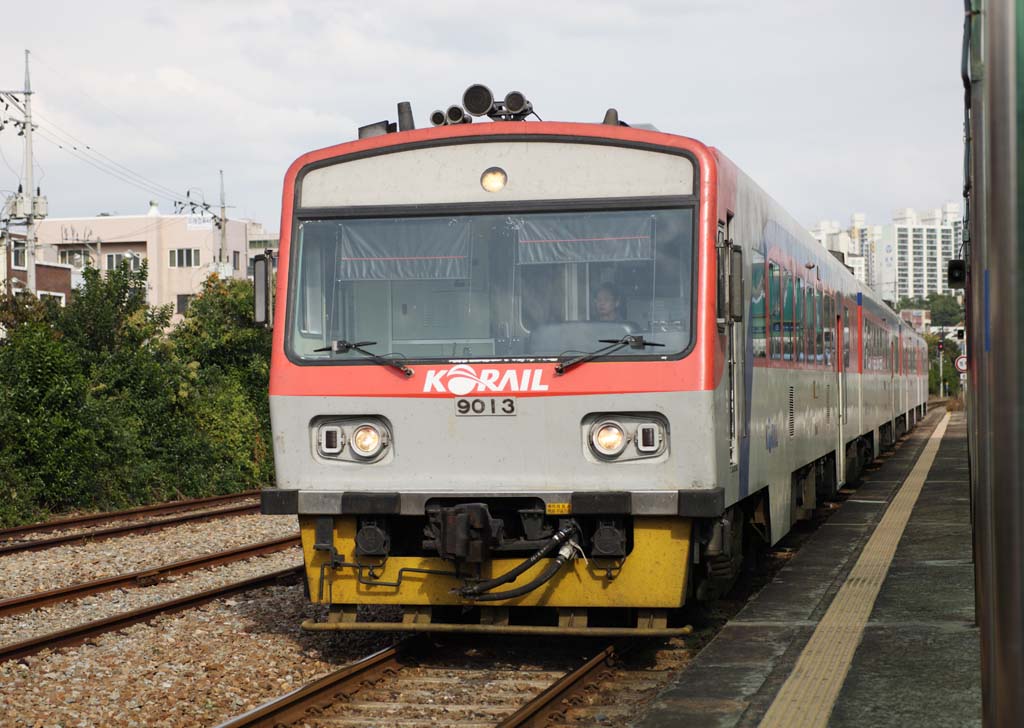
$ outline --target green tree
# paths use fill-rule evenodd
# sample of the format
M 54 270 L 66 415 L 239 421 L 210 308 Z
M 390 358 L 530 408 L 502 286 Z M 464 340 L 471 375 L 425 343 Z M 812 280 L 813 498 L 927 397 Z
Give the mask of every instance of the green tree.
M 944 338 L 942 356 L 943 360 L 942 371 L 942 380 L 945 384 L 947 393 L 954 396 L 960 393 L 960 377 L 955 368 L 955 361 L 960 352 L 956 342 Z M 941 337 L 936 334 L 926 334 L 925 338 L 928 345 L 928 350 L 930 366 L 929 371 L 929 393 L 939 395 L 939 353 L 937 348 Z
M 131 271 L 124 265 L 104 275 L 92 268 L 84 272 L 84 285 L 63 310 L 29 296 L 0 297 L 0 320 L 8 335 L 0 343 L 0 525 L 11 525 L 72 508 L 116 508 L 161 499 L 196 496 L 250 489 L 273 479 L 266 392 L 270 348 L 269 333 L 250 324 L 251 288 L 246 282 L 208 280 L 183 324 L 170 336 L 171 308 L 147 306 L 147 270 Z
M 929 294 L 926 308 L 930 309 L 932 326 L 954 326 L 963 320 L 963 310 L 954 296 L 933 293 Z
M 172 332 L 170 337 L 182 361 L 191 362 L 207 375 L 202 381 L 225 386 L 231 381 L 239 386 L 235 395 L 244 399 L 232 401 L 237 417 L 244 419 L 248 416 L 242 410 L 243 401 L 248 404 L 256 424 L 249 447 L 255 465 L 253 485 L 270 484 L 273 478 L 273 464 L 270 449 L 271 437 L 268 395 L 271 331 L 254 323 L 252 314 L 254 294 L 251 282 L 237 279 L 223 279 L 214 274 L 204 282 L 202 290 L 190 303 L 184 319 Z
M 896 307 L 897 312 L 906 309 L 927 309 L 929 304 L 920 298 L 916 298 L 903 297 L 899 301 Z

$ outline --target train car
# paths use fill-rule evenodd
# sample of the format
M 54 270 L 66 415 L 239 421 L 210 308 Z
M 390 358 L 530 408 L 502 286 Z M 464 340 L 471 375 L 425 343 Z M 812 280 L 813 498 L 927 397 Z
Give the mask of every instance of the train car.
M 1024 271 L 1024 199 L 1021 174 L 1024 143 L 1022 84 L 1024 77 L 1024 9 L 1021 4 L 997 0 L 964 0 L 962 75 L 964 87 L 965 172 L 965 230 L 963 258 L 950 261 L 949 280 L 951 287 L 964 287 L 967 325 L 967 374 L 966 391 L 975 567 L 976 613 L 981 649 L 983 724 L 987 726 L 1018 726 L 1024 719 L 1024 556 L 1024 491 L 1020 485 L 1024 478 L 1024 389 L 1021 385 L 1022 333 L 1024 329 L 1024 301 L 1020 294 Z
M 257 263 L 257 317 L 275 322 L 270 387 L 277 486 L 261 496 L 264 513 L 299 515 L 310 599 L 329 607 L 325 621 L 304 622 L 306 629 L 674 634 L 679 606 L 720 593 L 731 583 L 752 540 L 774 543 L 925 412 L 927 379 L 923 341 L 720 151 L 691 138 L 625 125 L 611 108 L 601 124 L 527 121 L 532 109 L 522 93 L 496 100 L 484 86 L 473 86 L 459 104 L 433 114 L 434 128 L 414 129 L 408 104 L 399 104 L 399 122 L 363 126 L 359 139 L 301 156 L 285 179 L 276 303 L 264 282 L 267 260 Z M 403 609 L 401 623 L 366 621 L 361 605 L 392 605 Z

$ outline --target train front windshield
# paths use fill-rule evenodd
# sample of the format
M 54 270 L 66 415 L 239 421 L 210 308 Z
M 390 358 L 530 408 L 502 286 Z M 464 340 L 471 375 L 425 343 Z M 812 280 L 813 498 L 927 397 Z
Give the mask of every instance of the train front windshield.
M 318 350 L 338 340 L 377 342 L 366 347 L 379 354 L 396 353 L 412 360 L 557 356 L 602 347 L 598 340 L 638 334 L 665 347 L 642 350 L 626 348 L 612 354 L 617 357 L 679 356 L 691 346 L 694 302 L 694 209 L 689 207 L 673 209 L 315 220 L 300 223 L 290 273 L 288 349 L 294 361 L 339 362 L 362 358 L 358 352 L 339 354 Z

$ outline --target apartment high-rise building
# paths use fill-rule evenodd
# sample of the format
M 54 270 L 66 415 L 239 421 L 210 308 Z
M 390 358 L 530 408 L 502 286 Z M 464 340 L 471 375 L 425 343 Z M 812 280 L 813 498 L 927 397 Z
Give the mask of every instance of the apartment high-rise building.
M 851 236 L 852 230 L 843 230 L 837 221 L 821 221 L 810 232 L 825 248 L 834 253 L 839 253 L 842 260 L 851 270 L 857 279 L 866 284 L 868 283 L 867 274 L 868 267 L 867 262 L 862 253 L 860 243 Z
M 850 226 L 844 229 L 837 221 L 821 221 L 810 233 L 830 250 L 843 253 L 847 265 L 852 268 L 857 278 L 873 289 L 884 299 L 895 303 L 904 298 L 926 298 L 930 293 L 950 294 L 954 292 L 947 285 L 946 272 L 948 261 L 958 255 L 962 241 L 962 218 L 959 204 L 954 202 L 932 210 L 921 212 L 906 208 L 898 210 L 889 225 L 868 225 L 864 213 L 852 214 Z
M 848 233 L 856 250 L 856 254 L 862 257 L 865 272 L 862 280 L 870 285 L 870 281 L 874 280 L 875 272 L 872 261 L 882 240 L 882 225 L 867 225 L 865 213 L 854 213 L 851 218 L 851 223 Z
M 947 283 L 946 271 L 948 262 L 958 254 L 962 241 L 962 219 L 959 203 L 949 203 L 939 208 L 921 213 L 908 208 L 897 211 L 891 224 L 883 227 L 881 268 L 876 275 L 876 290 L 895 301 L 905 298 L 924 298 L 933 293 L 948 295 L 953 293 Z

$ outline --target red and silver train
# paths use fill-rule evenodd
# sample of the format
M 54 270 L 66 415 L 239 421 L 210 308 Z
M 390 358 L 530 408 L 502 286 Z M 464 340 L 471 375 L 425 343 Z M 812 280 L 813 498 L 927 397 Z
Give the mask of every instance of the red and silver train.
M 473 86 L 460 106 L 432 115 L 435 128 L 414 129 L 407 104 L 399 104 L 399 123 L 364 126 L 356 140 L 303 155 L 291 166 L 285 179 L 276 303 L 257 274 L 258 318 L 275 320 L 270 395 L 278 488 L 263 492 L 263 513 L 299 515 L 310 599 L 330 607 L 326 622 L 306 622 L 308 629 L 374 629 L 672 634 L 679 606 L 720 592 L 734 578 L 748 538 L 773 543 L 925 413 L 927 394 L 926 343 L 722 153 L 691 138 L 628 126 L 611 109 L 602 124 L 526 121 L 531 107 L 520 93 L 496 101 L 485 87 Z M 359 605 L 396 605 L 405 610 L 401 624 L 357 619 Z

